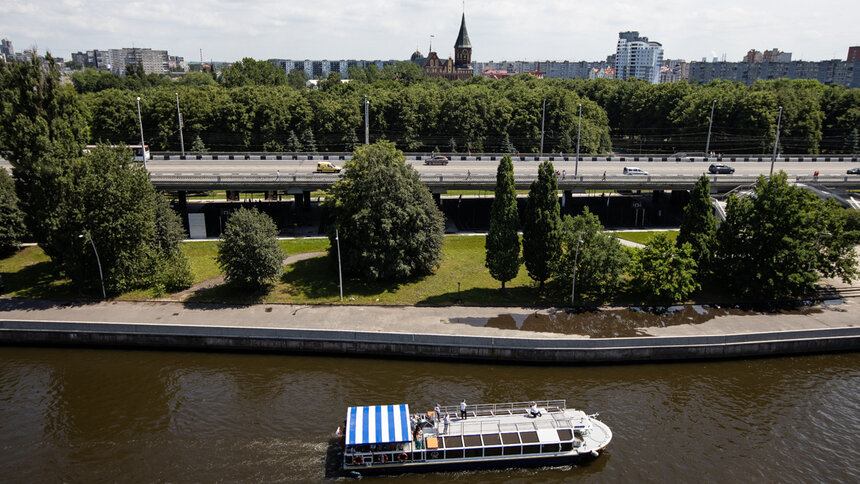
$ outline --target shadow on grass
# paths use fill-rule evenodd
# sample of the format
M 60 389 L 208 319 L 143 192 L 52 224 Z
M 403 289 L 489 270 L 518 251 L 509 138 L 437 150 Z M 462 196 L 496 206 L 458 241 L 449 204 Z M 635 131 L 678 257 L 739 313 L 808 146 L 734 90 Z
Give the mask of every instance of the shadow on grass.
M 196 309 L 203 309 L 207 308 L 207 304 L 226 304 L 242 306 L 261 303 L 271 290 L 272 286 L 268 285 L 255 289 L 250 289 L 232 282 L 227 282 L 208 288 L 200 289 L 186 299 L 183 303 L 188 304 L 193 304 Z M 218 309 L 218 307 L 212 305 L 212 309 Z
M 286 268 L 281 278 L 281 282 L 286 286 L 284 290 L 292 296 L 323 300 L 339 297 L 339 285 L 337 277 L 338 270 L 336 261 L 326 254 L 316 257 L 295 262 Z M 353 277 L 344 279 L 344 293 L 351 294 L 361 297 L 368 297 L 398 290 L 402 284 L 407 284 L 422 279 L 418 277 L 402 282 L 382 282 L 366 281 Z M 321 277 L 322 274 L 331 274 L 333 277 Z
M 17 297 L 40 299 L 73 299 L 86 296 L 79 293 L 69 280 L 60 275 L 55 264 L 50 261 L 43 261 L 26 266 L 15 272 L 2 273 L 3 280 L 5 287 L 1 294 Z
M 538 295 L 537 287 L 519 286 L 505 289 L 497 288 L 471 288 L 466 290 L 449 292 L 428 297 L 416 303 L 416 305 L 439 306 L 458 305 L 481 306 L 530 306 L 546 304 L 546 300 Z

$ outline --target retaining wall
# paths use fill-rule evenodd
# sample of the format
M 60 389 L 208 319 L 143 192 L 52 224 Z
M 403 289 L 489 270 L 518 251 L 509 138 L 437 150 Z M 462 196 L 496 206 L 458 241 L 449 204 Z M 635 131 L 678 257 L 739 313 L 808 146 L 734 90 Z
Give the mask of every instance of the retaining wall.
M 765 333 L 751 333 L 709 336 L 648 337 L 597 339 L 576 339 L 561 337 L 557 339 L 503 338 L 447 335 L 260 328 L 221 326 L 187 326 L 173 325 L 0 320 L 0 344 L 15 345 L 133 347 L 153 349 L 177 349 L 207 351 L 239 351 L 371 356 L 542 363 L 609 363 L 674 360 L 731 358 L 860 350 L 860 329 L 854 327 Z

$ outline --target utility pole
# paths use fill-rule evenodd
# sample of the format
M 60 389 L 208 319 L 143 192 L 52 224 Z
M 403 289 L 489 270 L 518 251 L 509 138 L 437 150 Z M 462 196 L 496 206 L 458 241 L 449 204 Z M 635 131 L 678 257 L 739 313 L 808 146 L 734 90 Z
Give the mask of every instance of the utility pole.
M 773 173 L 774 165 L 777 155 L 779 143 L 781 120 L 782 106 L 779 106 L 778 124 L 777 126 L 775 143 L 774 144 L 772 159 L 770 170 L 770 177 Z
M 141 143 L 141 149 L 144 167 L 146 170 L 147 166 L 146 160 L 147 158 L 147 152 L 144 141 L 144 137 L 143 133 L 141 113 L 140 106 L 140 96 L 136 97 L 138 114 L 140 131 Z
M 336 240 L 338 256 L 338 267 L 339 277 L 340 297 L 341 303 L 343 300 L 343 290 L 342 277 L 341 262 L 341 258 L 339 240 L 339 231 L 336 227 Z
M 571 303 L 573 307 L 575 304 L 575 287 L 576 277 L 578 258 L 578 253 L 580 245 L 582 241 L 581 232 L 578 232 L 577 235 L 578 239 L 577 242 L 577 246 L 575 254 L 575 259 L 573 273 L 572 292 Z
M 580 102 L 579 107 L 579 117 L 577 137 L 576 157 L 575 164 L 575 168 L 574 177 L 576 177 L 578 173 L 578 163 L 580 156 L 580 145 L 581 127 L 581 123 L 582 105 Z
M 709 125 L 706 144 L 705 153 L 706 157 L 709 157 L 710 155 L 709 147 L 712 128 L 713 118 L 716 101 L 717 100 L 713 100 L 712 104 L 712 108 L 709 120 Z
M 177 112 L 180 138 L 181 150 L 181 154 L 184 159 L 185 156 L 184 144 L 183 131 L 183 125 L 182 116 L 180 110 L 178 93 L 177 91 L 176 96 Z
M 545 115 L 546 99 L 544 99 L 543 102 L 542 116 L 541 135 L 540 152 L 540 156 L 541 158 L 543 154 L 544 142 L 544 135 L 545 119 Z
M 83 229 L 83 234 L 79 234 L 78 237 L 81 238 L 85 237 L 90 242 L 96 257 L 100 277 L 101 289 L 103 295 L 103 299 L 106 299 L 106 295 L 103 280 L 103 274 L 99 256 L 95 246 L 94 242 L 85 226 Z
M 365 144 L 369 146 L 369 102 L 366 95 L 365 96 L 364 106 L 365 110 Z

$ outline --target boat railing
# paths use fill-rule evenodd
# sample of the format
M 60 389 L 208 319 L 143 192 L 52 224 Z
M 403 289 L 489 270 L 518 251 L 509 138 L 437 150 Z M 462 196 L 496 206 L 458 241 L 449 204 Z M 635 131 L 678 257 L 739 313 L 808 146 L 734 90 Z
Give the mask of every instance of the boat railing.
M 562 411 L 566 408 L 566 400 L 539 400 L 541 401 L 515 402 L 467 405 L 466 410 L 469 415 L 478 417 L 483 416 L 511 415 L 516 412 L 525 412 L 535 403 L 539 408 L 544 409 L 550 413 Z M 443 414 L 459 415 L 460 411 L 459 405 L 453 406 L 444 406 L 440 408 Z

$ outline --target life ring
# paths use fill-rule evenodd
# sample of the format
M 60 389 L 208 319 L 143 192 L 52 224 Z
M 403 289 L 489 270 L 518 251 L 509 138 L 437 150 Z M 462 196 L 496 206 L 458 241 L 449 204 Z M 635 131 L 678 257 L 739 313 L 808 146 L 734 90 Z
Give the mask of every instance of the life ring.
M 383 464 L 387 463 L 389 458 L 388 457 L 386 454 L 380 454 L 378 457 L 379 462 L 382 464 Z
M 408 455 L 404 452 L 398 455 L 398 461 L 402 463 L 407 461 L 408 457 Z
M 361 455 L 354 455 L 352 461 L 353 464 L 356 465 L 362 465 L 364 461 L 363 456 Z

